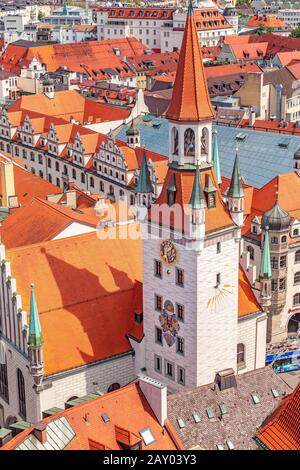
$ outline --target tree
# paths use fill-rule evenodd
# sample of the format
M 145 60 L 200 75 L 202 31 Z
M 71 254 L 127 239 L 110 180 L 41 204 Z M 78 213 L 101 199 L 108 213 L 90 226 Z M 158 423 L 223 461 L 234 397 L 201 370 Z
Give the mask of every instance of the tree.
M 291 31 L 291 37 L 300 38 L 300 26 L 297 27 Z
M 256 32 L 256 35 L 260 35 L 264 33 L 266 30 L 265 26 L 262 24 L 260 24 Z
M 45 15 L 40 11 L 38 14 L 38 20 L 41 21 Z

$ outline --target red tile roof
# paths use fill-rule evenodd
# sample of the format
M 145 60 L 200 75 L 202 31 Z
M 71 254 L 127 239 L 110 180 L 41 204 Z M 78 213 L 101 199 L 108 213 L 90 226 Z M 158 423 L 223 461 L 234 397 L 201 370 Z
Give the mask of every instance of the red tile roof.
M 257 27 L 261 25 L 265 26 L 267 28 L 276 28 L 274 29 L 283 28 L 288 28 L 288 25 L 283 21 L 279 18 L 267 16 L 262 16 L 256 15 L 251 18 L 250 18 L 246 24 L 247 27 Z
M 259 431 L 256 436 L 260 442 L 270 450 L 300 450 L 300 385 L 299 383 L 294 392 L 283 399 L 280 404 L 267 420 L 265 422 Z
M 7 250 L 6 255 L 11 264 L 13 276 L 17 279 L 18 291 L 22 296 L 22 306 L 29 313 L 29 287 L 31 282 L 35 283 L 37 300 L 44 340 L 44 351 L 45 373 L 49 375 L 114 356 L 132 352 L 132 348 L 126 334 L 134 327 L 134 309 L 136 305 L 136 284 L 142 280 L 141 251 L 141 240 L 122 239 L 118 235 L 123 228 L 117 227 L 116 239 L 108 238 L 100 241 L 95 232 L 63 239 Z
M 191 12 L 187 17 L 178 66 L 171 103 L 167 112 L 167 118 L 172 120 L 183 121 L 196 121 L 209 120 L 213 118 L 214 112 L 209 97 L 205 75 L 201 51 L 193 13 Z
M 142 450 L 146 451 L 161 450 L 180 450 L 184 448 L 172 425 L 168 421 L 163 429 L 155 416 L 138 383 L 135 383 L 86 402 L 69 408 L 43 420 L 42 423 L 48 424 L 64 416 L 76 434 L 64 450 L 122 450 L 122 443 L 133 444 L 138 440 L 142 440 Z M 5 450 L 13 450 L 25 440 L 33 431 L 32 426 L 16 436 L 0 449 Z M 146 428 L 150 429 L 155 439 L 153 443 L 146 446 L 139 433 Z M 109 418 L 108 422 L 104 422 L 101 415 L 106 414 Z M 88 421 L 85 420 L 88 415 Z
M 103 7 L 105 8 L 96 8 L 97 11 L 107 11 L 109 18 L 129 19 L 137 19 L 135 18 L 158 20 L 167 20 L 173 18 L 173 14 L 176 10 L 173 8 L 158 8 L 160 7 L 142 8 L 135 7 L 129 8 L 109 8 Z

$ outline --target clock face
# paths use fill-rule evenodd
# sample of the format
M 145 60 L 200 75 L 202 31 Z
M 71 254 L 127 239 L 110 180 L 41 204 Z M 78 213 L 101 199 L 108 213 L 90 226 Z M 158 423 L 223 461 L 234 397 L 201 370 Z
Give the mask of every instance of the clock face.
M 163 261 L 169 264 L 173 263 L 176 259 L 176 250 L 174 245 L 172 241 L 170 240 L 163 240 L 160 246 L 160 255 Z

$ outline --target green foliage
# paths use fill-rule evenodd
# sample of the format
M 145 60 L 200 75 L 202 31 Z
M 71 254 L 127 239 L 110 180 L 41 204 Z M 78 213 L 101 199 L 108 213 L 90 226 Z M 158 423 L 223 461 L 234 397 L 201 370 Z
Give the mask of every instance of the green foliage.
M 297 27 L 291 31 L 291 35 L 289 36 L 296 38 L 300 38 L 300 26 Z

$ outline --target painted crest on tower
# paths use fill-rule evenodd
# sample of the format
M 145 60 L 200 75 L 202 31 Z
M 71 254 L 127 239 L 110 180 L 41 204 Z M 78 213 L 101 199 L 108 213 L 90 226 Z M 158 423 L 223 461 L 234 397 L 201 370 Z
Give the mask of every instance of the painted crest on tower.
M 174 245 L 172 241 L 170 240 L 164 240 L 161 242 L 160 249 L 160 255 L 163 261 L 169 264 L 173 263 L 176 259 L 176 250 Z
M 159 317 L 160 324 L 163 332 L 164 337 L 169 347 L 173 345 L 176 339 L 176 337 L 180 328 L 179 323 L 176 317 L 174 310 L 174 306 L 172 302 L 167 299 L 164 304 L 163 312 Z

